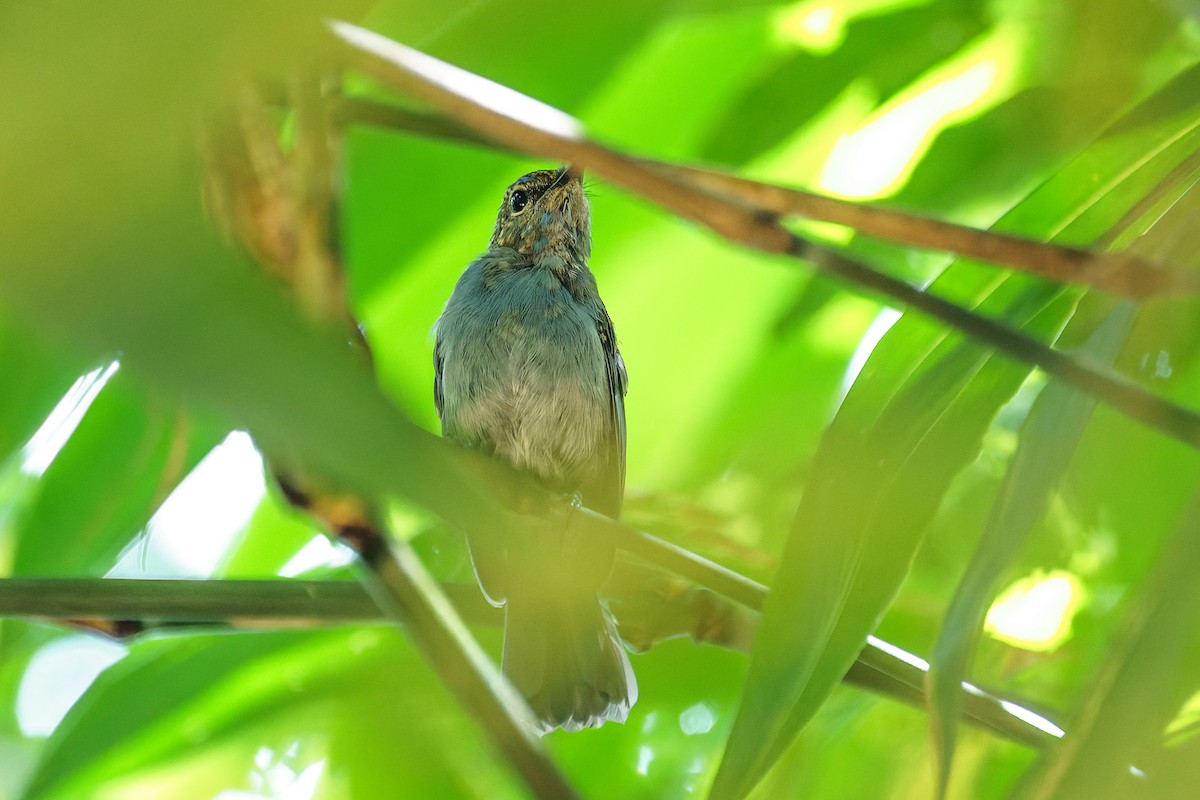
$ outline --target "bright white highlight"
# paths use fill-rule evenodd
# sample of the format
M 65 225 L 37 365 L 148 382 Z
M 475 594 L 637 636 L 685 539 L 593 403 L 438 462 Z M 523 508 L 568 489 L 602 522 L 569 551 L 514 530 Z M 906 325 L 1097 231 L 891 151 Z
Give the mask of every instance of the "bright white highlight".
M 294 577 L 320 567 L 334 567 L 346 565 L 354 560 L 355 554 L 349 547 L 331 542 L 326 536 L 316 536 L 302 548 L 280 569 L 278 574 L 283 577 Z
M 834 9 L 830 6 L 818 6 L 807 11 L 798 21 L 798 27 L 806 33 L 815 37 L 825 36 L 833 29 Z
M 796 45 L 815 52 L 828 52 L 834 50 L 844 38 L 846 20 L 844 9 L 835 7 L 822 0 L 816 2 L 804 2 L 795 6 L 783 9 L 775 18 L 774 32 L 777 39 L 786 44 Z
M 164 502 L 149 522 L 146 541 L 133 543 L 110 573 L 110 577 L 137 577 L 147 573 L 167 577 L 208 577 L 214 572 L 235 538 L 246 526 L 265 494 L 262 459 L 246 432 L 232 433 L 207 455 Z
M 1047 574 L 1039 573 L 1017 581 L 1000 595 L 987 613 L 984 629 L 994 637 L 1014 646 L 1037 651 L 1047 651 L 1055 649 L 1069 637 L 1072 618 L 1082 601 L 1082 589 L 1077 578 L 1070 573 L 1059 571 Z
M 297 759 L 298 743 L 295 743 L 281 754 L 267 747 L 260 748 L 255 756 L 255 766 L 250 775 L 250 781 L 253 791 L 227 790 L 218 794 L 214 800 L 311 800 L 316 794 L 320 780 L 326 770 L 326 759 L 320 759 L 298 769 L 291 764 Z
M 31 737 L 44 737 L 50 735 L 68 712 L 101 672 L 122 658 L 126 652 L 123 646 L 91 636 L 79 635 L 62 638 L 44 646 L 31 659 L 22 677 L 18 688 L 15 707 L 16 718 L 22 734 Z
M 700 702 L 684 710 L 679 717 L 679 726 L 682 733 L 686 736 L 707 734 L 711 731 L 717 720 L 716 714 L 706 703 Z
M 340 38 L 389 62 L 394 66 L 420 79 L 511 119 L 527 124 L 553 135 L 576 140 L 582 136 L 582 125 L 572 117 L 557 109 L 502 85 L 432 57 L 380 35 L 343 21 L 330 21 L 329 25 Z
M 923 671 L 928 671 L 930 667 L 929 662 L 911 653 L 873 636 L 868 636 L 867 640 L 868 644 L 891 656 Z
M 638 774 L 644 776 L 648 774 L 648 770 L 653 758 L 653 752 L 651 748 L 645 744 L 639 747 L 636 769 Z
M 985 98 L 997 80 L 997 65 L 991 61 L 985 61 L 930 87 L 923 92 L 883 112 L 858 130 L 843 137 L 835 146 L 818 180 L 819 186 L 831 192 L 853 198 L 877 197 L 892 193 L 900 188 L 938 133 Z
M 1061 738 L 1065 735 L 1065 731 L 1054 723 L 1030 710 L 1011 702 L 1001 700 L 999 706 L 1013 716 L 1057 738 Z
M 77 379 L 22 450 L 22 470 L 30 476 L 39 477 L 44 473 L 79 425 L 88 409 L 108 381 L 119 368 L 119 362 L 114 361 L 105 367 L 96 368 Z

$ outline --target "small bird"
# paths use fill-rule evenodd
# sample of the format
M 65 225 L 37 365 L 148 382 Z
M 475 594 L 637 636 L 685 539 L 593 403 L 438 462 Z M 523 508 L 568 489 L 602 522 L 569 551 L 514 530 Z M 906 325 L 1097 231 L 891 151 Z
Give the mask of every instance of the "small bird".
M 611 322 L 587 263 L 591 250 L 590 213 L 579 173 L 567 167 L 528 173 L 507 188 L 487 251 L 466 267 L 436 325 L 434 394 L 444 436 L 463 446 L 487 453 L 541 479 L 550 489 L 578 496 L 584 505 L 614 518 L 620 513 L 624 489 L 626 436 L 624 407 L 627 379 Z M 597 595 L 610 570 L 614 554 L 611 545 L 577 541 L 567 532 L 500 544 L 468 536 L 476 573 L 489 600 L 507 608 L 501 668 L 541 719 L 542 731 L 598 727 L 607 721 L 624 722 L 638 695 L 633 671 L 613 619 Z

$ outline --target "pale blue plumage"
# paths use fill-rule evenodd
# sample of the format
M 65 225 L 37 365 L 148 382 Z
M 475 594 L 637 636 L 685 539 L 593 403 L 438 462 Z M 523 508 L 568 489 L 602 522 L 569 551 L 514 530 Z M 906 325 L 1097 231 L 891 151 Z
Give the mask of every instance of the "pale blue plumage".
M 590 221 L 579 179 L 565 170 L 532 172 L 507 190 L 488 251 L 471 264 L 460 278 L 437 325 L 435 397 L 445 436 L 465 446 L 484 451 L 538 477 L 557 492 L 578 493 L 585 505 L 612 516 L 619 514 L 624 483 L 625 420 L 624 413 L 625 373 L 608 316 L 586 262 L 590 249 Z M 636 682 L 613 622 L 597 594 L 612 565 L 612 547 L 573 539 L 569 530 L 497 544 L 471 540 L 476 569 L 490 598 L 507 606 L 503 668 L 543 721 L 545 729 L 591 727 L 610 720 L 623 721 L 636 698 Z

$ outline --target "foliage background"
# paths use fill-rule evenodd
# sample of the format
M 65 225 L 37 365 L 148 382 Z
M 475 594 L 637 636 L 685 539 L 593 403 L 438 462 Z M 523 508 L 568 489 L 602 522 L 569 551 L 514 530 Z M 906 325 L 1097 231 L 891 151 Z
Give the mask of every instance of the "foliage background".
M 9 188 L 0 235 L 9 243 L 0 276 L 0 561 L 9 575 L 251 577 L 348 574 L 345 556 L 264 488 L 260 465 L 239 429 L 355 459 L 354 446 L 299 420 L 363 391 L 237 254 L 216 244 L 199 213 L 191 124 L 237 74 L 280 75 L 321 41 L 320 15 L 338 14 L 571 112 L 600 140 L 658 158 L 723 165 L 749 175 L 1044 238 L 1090 243 L 1197 146 L 1199 29 L 1189 4 L 1147 0 L 1056 3 L 894 0 L 741 2 L 450 4 L 400 0 L 361 7 L 317 3 L 220 6 L 171 14 L 135 2 L 100 12 L 67 7 L 56 18 L 18 6 L 2 11 L 0 71 L 12 85 L 11 123 L 0 135 L 0 182 Z M 630 370 L 628 521 L 768 582 L 797 580 L 776 574 L 790 532 L 838 544 L 869 505 L 865 541 L 879 563 L 886 610 L 875 634 L 921 655 L 932 653 L 950 597 L 978 544 L 1044 378 L 996 361 L 939 383 L 946 360 L 979 352 L 933 323 L 896 312 L 782 259 L 746 252 L 599 181 L 591 185 L 595 270 Z M 173 636 L 113 646 L 55 626 L 9 621 L 0 630 L 0 797 L 522 797 L 523 789 L 402 635 L 381 625 L 312 632 Z M 1180 526 L 1198 474 L 1195 452 L 1100 406 L 1074 451 L 1051 433 L 1034 448 L 1066 447 L 1068 463 L 1026 545 L 998 567 L 1004 584 L 1051 573 L 1070 576 L 1064 632 L 1044 645 L 982 638 L 970 679 L 1060 714 L 1092 708 L 1121 639 L 1156 631 L 1122 628 Z M 344 235 L 353 305 L 374 347 L 382 386 L 407 417 L 434 431 L 430 328 L 461 269 L 484 247 L 504 185 L 537 164 L 479 148 L 352 126 L 344 142 Z M 748 676 L 747 655 L 676 639 L 634 658 L 642 697 L 628 724 L 545 740 L 587 797 L 703 796 L 712 782 Z M 839 686 L 764 776 L 756 797 L 932 797 L 937 778 L 927 712 Z M 1112 300 L 961 262 L 934 284 L 938 292 L 1070 347 L 1086 341 Z M 1194 406 L 1198 381 L 1195 301 L 1146 303 L 1114 363 L 1149 390 Z M 984 799 L 1033 790 L 1044 764 L 1032 750 L 963 727 L 949 795 Z M 1130 667 L 1168 685 L 1173 731 L 1195 723 L 1182 704 L 1196 687 L 1195 619 L 1178 603 L 1172 636 L 1138 652 Z M 913 282 L 929 282 L 950 259 L 856 238 L 847 230 L 809 224 L 802 229 Z M 458 538 L 415 505 L 396 502 L 393 520 L 443 579 L 469 577 Z M 44 422 L 73 383 L 122 357 L 122 365 L 60 430 L 68 437 L 47 467 Z M 871 431 L 865 451 L 888 461 L 886 489 L 855 488 L 857 450 L 820 444 L 837 412 L 844 429 Z M 1196 268 L 1195 228 L 1180 211 L 1156 243 L 1178 269 Z M 802 494 L 833 471 L 841 480 L 819 520 L 793 520 Z M 1196 746 L 1182 735 L 1164 753 L 1165 795 L 1194 776 L 1179 755 Z M 1126 758 L 1102 725 L 1090 757 Z M 351 92 L 387 96 L 364 79 L 348 77 Z

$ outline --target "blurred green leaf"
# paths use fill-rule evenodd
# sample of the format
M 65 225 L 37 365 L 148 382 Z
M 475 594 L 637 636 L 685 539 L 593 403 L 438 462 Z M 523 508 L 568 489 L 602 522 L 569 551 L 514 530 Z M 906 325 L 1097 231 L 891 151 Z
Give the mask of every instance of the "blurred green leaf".
M 954 476 L 978 454 L 981 438 L 995 413 L 1016 391 L 1029 369 L 994 357 L 972 343 L 963 344 L 910 314 L 895 324 L 874 349 L 821 444 L 763 618 L 739 714 L 713 792 L 713 797 L 740 797 L 746 793 L 823 703 L 895 596 L 920 545 L 925 529 Z M 1122 127 L 1117 127 L 999 223 L 1004 228 L 1035 220 L 1041 234 L 1069 230 L 1072 236 L 1099 223 L 1097 207 L 1144 158 L 1142 147 L 1132 148 Z M 1003 319 L 1026 332 L 1053 337 L 1071 313 L 1072 299 L 1016 275 L 996 283 L 995 273 L 964 263 L 951 266 L 932 284 L 932 291 Z M 1194 128 L 1194 111 L 1188 118 L 1159 120 L 1158 142 L 1166 130 Z M 1068 195 L 1085 175 L 1089 184 L 1104 188 L 1079 198 Z M 1107 151 L 1107 179 L 1096 173 L 1095 153 Z M 1104 204 L 1111 223 L 1125 208 Z M 1122 160 L 1111 158 L 1112 147 L 1124 146 Z M 1146 106 L 1131 114 L 1132 119 L 1146 118 Z
M 934 649 L 929 676 L 930 713 L 933 735 L 939 761 L 939 796 L 946 795 L 955 746 L 962 681 L 968 677 L 969 661 L 997 580 L 1011 562 L 1044 512 L 1066 469 L 1094 407 L 1095 400 L 1059 383 L 1052 383 L 1042 391 L 1026 419 L 1004 483 L 967 570 L 952 599 Z M 1079 352 L 1097 363 L 1110 363 L 1126 340 L 1135 312 L 1130 304 L 1121 303 L 1103 320 Z
M 0 374 L 5 375 L 4 390 L 0 394 L 0 461 L 4 460 L 17 448 L 26 442 L 44 420 L 78 375 L 85 371 L 82 363 L 69 363 L 52 348 L 30 336 L 29 332 L 0 320 Z
M 329 772 L 337 778 L 324 796 L 333 798 L 354 797 L 403 797 L 528 798 L 528 791 L 501 762 L 481 755 L 488 747 L 472 720 L 459 711 L 440 682 L 416 652 L 399 637 L 389 633 L 385 646 L 368 654 L 360 663 L 341 673 L 326 689 L 334 704 L 325 731 L 329 736 Z
M 99 392 L 73 434 L 38 481 L 36 498 L 15 525 L 19 542 L 13 563 L 13 574 L 27 576 L 103 574 L 113 566 L 120 551 L 138 535 L 160 503 L 221 438 L 224 431 L 189 417 L 170 402 L 155 401 L 118 371 Z
M 187 637 L 148 642 L 134 646 L 127 657 L 102 674 L 54 733 L 24 797 L 73 797 L 115 779 L 129 779 L 163 761 L 183 760 L 200 745 L 221 742 L 246 726 L 284 711 L 304 696 L 311 704 L 332 703 L 334 708 L 315 723 L 328 734 L 331 773 L 368 755 L 370 767 L 377 767 L 379 737 L 404 731 L 406 743 L 396 742 L 387 762 L 404 769 L 355 769 L 352 796 L 380 796 L 374 790 L 384 786 L 403 794 L 448 789 L 471 779 L 498 792 L 506 777 L 478 755 L 479 742 L 460 751 L 447 746 L 445 729 L 449 722 L 457 737 L 472 741 L 478 736 L 465 728 L 460 715 L 441 712 L 449 697 L 431 689 L 432 675 L 392 628 L 377 627 L 336 631 Z M 145 698 L 132 707 L 127 698 L 140 694 Z M 145 686 L 160 687 L 146 694 Z
M 318 672 L 330 669 L 330 655 L 346 648 L 345 634 L 286 633 L 267 635 L 241 635 L 162 640 L 138 645 L 123 659 L 103 673 L 57 728 L 24 796 L 31 798 L 77 795 L 84 786 L 95 785 L 143 767 L 157 759 L 220 735 L 229 723 L 231 713 L 266 713 L 282 704 L 291 693 L 302 691 Z M 128 700 L 146 686 L 157 687 L 134 706 Z
M 880 412 L 852 403 L 855 390 L 871 384 L 857 382 L 825 439 L 764 613 L 741 708 L 722 766 L 725 779 L 714 784 L 714 797 L 742 796 L 817 709 L 848 668 L 905 575 L 923 531 L 950 479 L 975 453 L 982 433 L 997 408 L 1017 389 L 1027 370 L 992 358 L 974 344 L 937 347 Z M 1053 332 L 1070 308 L 1069 302 L 1046 305 L 1054 296 L 1032 291 L 1018 298 L 1007 318 L 1030 331 Z
M 1149 765 L 1161 760 L 1164 732 L 1169 722 L 1200 683 L 1200 643 L 1195 622 L 1200 596 L 1194 590 L 1193 578 L 1200 566 L 1200 500 L 1184 513 L 1175 536 L 1168 542 L 1154 571 L 1140 591 L 1121 627 L 1109 658 L 1096 673 L 1061 745 L 1045 759 L 1039 779 L 1025 795 L 1031 798 L 1157 797 L 1162 776 Z
M 818 34 L 829 39 L 841 37 L 832 53 L 804 47 L 799 41 L 790 41 L 715 121 L 711 135 L 699 156 L 722 163 L 739 164 L 786 140 L 800 127 L 820 113 L 853 84 L 869 87 L 881 103 L 947 56 L 954 53 L 986 28 L 985 3 L 974 0 L 964 2 L 945 0 L 898 7 L 884 13 L 867 14 L 846 21 L 843 10 L 833 11 L 827 30 Z M 804 5 L 797 5 L 787 19 L 777 22 L 776 38 L 805 34 Z M 891 47 L 879 48 L 881 38 L 893 43 Z M 812 16 L 820 7 L 812 4 L 807 13 Z M 810 15 L 808 26 L 818 27 Z
M 215 746 L 292 708 L 301 697 L 311 706 L 328 708 L 300 729 L 320 732 L 331 775 L 352 766 L 347 796 L 436 795 L 475 784 L 474 796 L 523 796 L 506 772 L 478 753 L 485 744 L 437 684 L 434 676 L 396 630 L 383 626 L 316 633 L 241 634 L 176 638 L 134 645 L 127 657 L 101 675 L 55 732 L 24 797 L 74 797 L 110 782 L 137 779 L 141 775 L 152 781 L 156 764 L 186 761 L 197 749 Z M 378 769 L 382 743 L 387 743 L 389 769 Z M 131 707 L 128 698 L 145 694 L 144 700 Z M 163 690 L 145 693 L 145 686 L 161 686 Z M 298 731 L 285 731 L 292 740 Z

